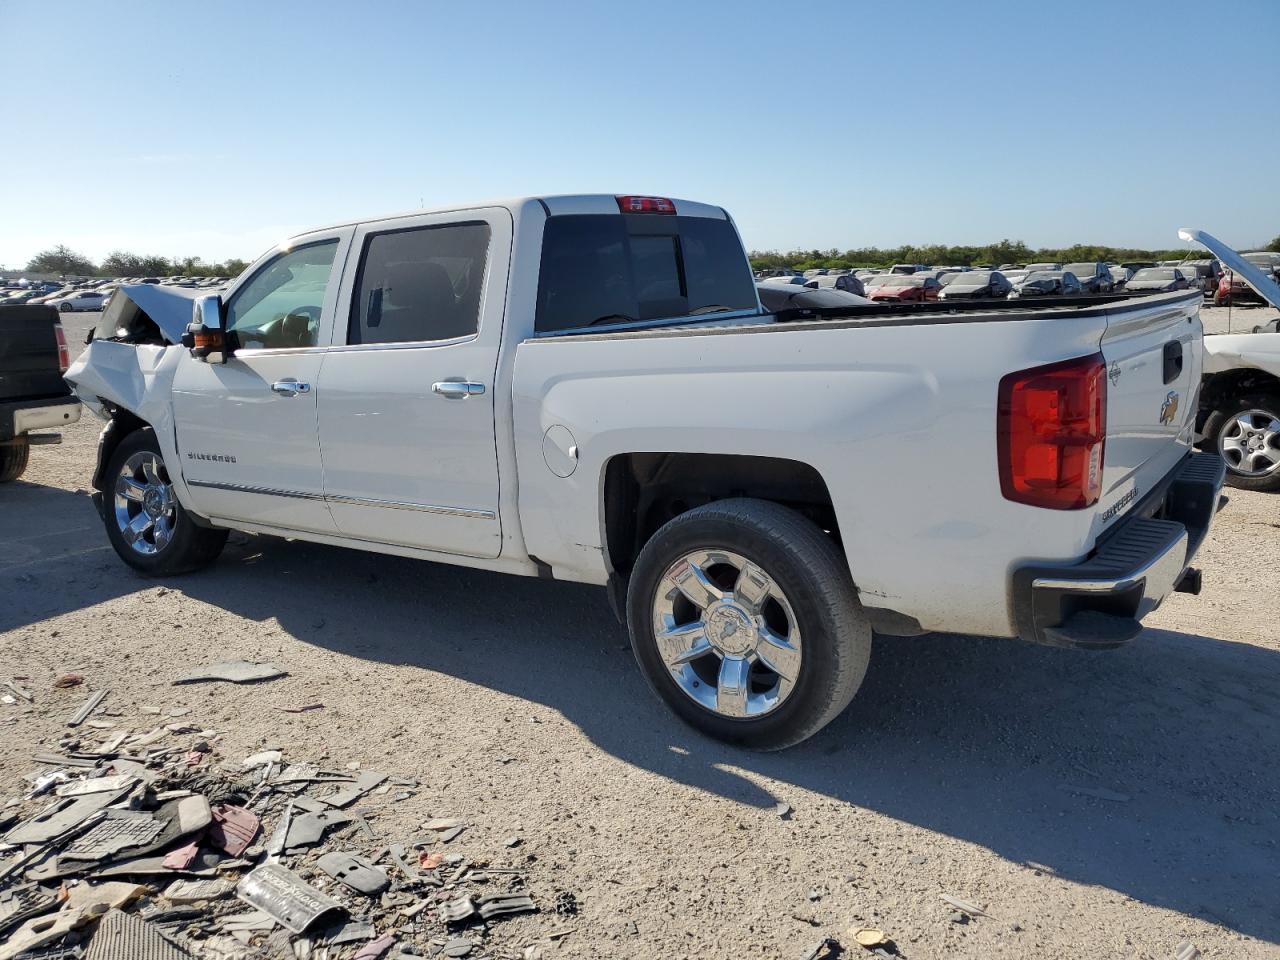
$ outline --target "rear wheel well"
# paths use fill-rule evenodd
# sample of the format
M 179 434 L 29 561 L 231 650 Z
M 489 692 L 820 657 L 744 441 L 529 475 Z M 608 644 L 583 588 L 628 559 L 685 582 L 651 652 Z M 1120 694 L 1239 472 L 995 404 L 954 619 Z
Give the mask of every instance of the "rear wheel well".
M 1238 368 L 1226 372 L 1208 375 L 1202 382 L 1197 413 L 1197 429 L 1202 431 L 1206 420 L 1211 413 L 1229 403 L 1235 398 L 1249 394 L 1269 394 L 1280 396 L 1280 377 L 1261 370 L 1249 368 Z
M 811 465 L 787 459 L 740 455 L 679 453 L 637 453 L 614 456 L 606 465 L 604 491 L 604 515 L 607 554 L 613 574 L 624 584 L 641 549 L 657 529 L 673 518 L 697 506 L 719 500 L 746 497 L 779 503 L 809 518 L 841 547 L 841 541 L 831 496 L 823 478 Z

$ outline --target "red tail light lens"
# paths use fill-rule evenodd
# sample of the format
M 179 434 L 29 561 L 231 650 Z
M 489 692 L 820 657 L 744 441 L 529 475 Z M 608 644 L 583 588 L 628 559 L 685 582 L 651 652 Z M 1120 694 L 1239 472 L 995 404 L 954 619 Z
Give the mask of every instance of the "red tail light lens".
M 69 366 L 69 354 L 66 337 L 61 323 L 55 323 L 55 336 L 58 348 L 60 371 L 65 373 Z
M 673 201 L 665 198 L 641 196 L 619 195 L 616 199 L 620 212 L 626 214 L 654 214 L 675 215 L 676 211 Z
M 1106 364 L 1101 354 L 1008 374 L 999 385 L 998 430 L 998 456 L 1002 493 L 1006 499 L 1040 507 L 1065 510 L 1085 508 L 1097 502 L 1101 492 L 1106 420 Z

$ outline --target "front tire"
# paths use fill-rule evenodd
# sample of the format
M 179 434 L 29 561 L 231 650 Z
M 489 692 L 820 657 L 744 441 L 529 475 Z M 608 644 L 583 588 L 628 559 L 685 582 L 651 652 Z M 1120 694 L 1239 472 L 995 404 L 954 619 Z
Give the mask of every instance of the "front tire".
M 30 447 L 28 438 L 24 435 L 16 438 L 10 443 L 0 445 L 0 483 L 16 480 L 24 473 L 28 465 Z
M 108 462 L 103 503 L 103 518 L 111 544 L 125 563 L 148 575 L 160 577 L 189 572 L 207 565 L 219 556 L 230 531 L 197 526 L 173 493 L 170 476 L 153 431 L 147 428 L 131 433 L 120 442 Z
M 1227 463 L 1226 482 L 1237 488 L 1260 491 L 1280 491 L 1280 396 L 1269 394 L 1253 394 L 1239 397 L 1212 412 L 1205 422 L 1204 434 Z
M 59 305 L 59 312 L 63 313 L 67 313 L 73 310 L 72 304 L 65 302 Z
M 839 549 L 817 525 L 794 511 L 771 502 L 731 498 L 692 509 L 662 526 L 643 547 L 630 580 L 626 609 L 633 651 L 648 684 L 682 719 L 710 737 L 756 749 L 777 750 L 802 742 L 829 723 L 846 707 L 861 684 L 869 661 L 872 634 Z

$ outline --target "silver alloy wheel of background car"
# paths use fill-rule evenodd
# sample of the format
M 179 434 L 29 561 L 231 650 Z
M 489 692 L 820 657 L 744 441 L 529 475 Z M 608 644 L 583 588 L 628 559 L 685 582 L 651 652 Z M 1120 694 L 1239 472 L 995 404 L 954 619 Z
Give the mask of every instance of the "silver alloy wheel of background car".
M 1238 412 L 1223 427 L 1218 436 L 1219 452 L 1233 472 L 1244 477 L 1268 477 L 1280 470 L 1280 421 L 1270 412 L 1258 408 Z
M 122 466 L 114 487 L 114 513 L 118 528 L 126 544 L 139 554 L 150 556 L 162 551 L 171 541 L 176 520 L 176 502 L 162 458 L 154 452 L 143 450 L 131 455 Z
M 690 552 L 673 563 L 662 576 L 654 596 L 652 622 L 658 652 L 680 689 L 701 706 L 719 715 L 733 719 L 754 718 L 773 712 L 792 693 L 799 675 L 803 648 L 794 610 L 774 579 L 758 565 L 733 552 L 713 549 Z

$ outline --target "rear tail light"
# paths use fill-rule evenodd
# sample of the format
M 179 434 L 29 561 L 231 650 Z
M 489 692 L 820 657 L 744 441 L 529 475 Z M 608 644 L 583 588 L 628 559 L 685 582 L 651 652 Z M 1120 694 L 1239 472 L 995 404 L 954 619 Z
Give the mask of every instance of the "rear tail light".
M 616 199 L 620 212 L 626 214 L 656 214 L 675 215 L 676 211 L 673 201 L 665 198 L 641 196 L 626 196 L 618 195 Z
M 60 371 L 65 373 L 69 367 L 69 353 L 65 333 L 60 322 L 54 324 L 55 336 L 58 350 Z
M 1002 493 L 1006 499 L 1039 507 L 1067 510 L 1085 508 L 1097 502 L 1101 492 L 1106 420 L 1106 364 L 1101 354 L 1011 373 L 1000 381 L 998 415 L 998 458 Z

